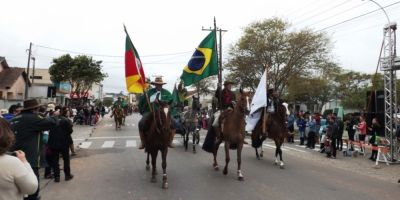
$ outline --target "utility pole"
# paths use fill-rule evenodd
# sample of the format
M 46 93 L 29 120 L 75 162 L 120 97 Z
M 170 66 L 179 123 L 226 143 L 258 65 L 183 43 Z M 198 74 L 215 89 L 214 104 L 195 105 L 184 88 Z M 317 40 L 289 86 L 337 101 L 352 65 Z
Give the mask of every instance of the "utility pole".
M 222 32 L 226 32 L 228 31 L 217 27 L 216 23 L 216 19 L 214 16 L 214 26 L 213 30 L 210 26 L 209 30 L 202 27 L 202 31 L 215 31 L 216 36 L 218 31 L 219 33 L 219 47 L 217 43 L 216 44 L 216 49 L 218 49 L 218 54 L 217 52 L 218 59 L 217 57 L 218 63 L 218 87 L 216 88 L 221 88 L 219 98 L 220 96 L 219 103 L 219 107 L 222 108 L 221 103 L 222 82 L 222 44 Z
M 32 85 L 34 83 L 35 75 L 35 57 L 32 57 L 33 65 L 32 79 Z
M 28 57 L 27 70 L 26 74 L 27 72 L 27 78 L 25 88 L 25 101 L 28 97 L 29 83 L 30 77 L 29 79 L 30 62 L 31 58 L 32 46 L 33 45 L 31 41 L 30 43 L 29 49 L 28 52 L 29 50 Z

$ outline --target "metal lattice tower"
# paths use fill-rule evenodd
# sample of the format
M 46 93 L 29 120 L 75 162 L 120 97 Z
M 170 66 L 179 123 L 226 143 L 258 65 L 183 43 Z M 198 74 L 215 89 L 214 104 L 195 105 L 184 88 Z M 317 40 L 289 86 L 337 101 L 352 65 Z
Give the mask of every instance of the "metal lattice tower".
M 385 138 L 389 141 L 390 145 L 390 151 L 388 156 L 389 161 L 394 162 L 398 160 L 397 149 L 397 140 L 395 132 L 396 124 L 397 103 L 396 94 L 396 71 L 398 68 L 394 63 L 396 56 L 396 35 L 397 23 L 391 23 L 386 26 L 383 31 L 384 35 L 383 55 L 380 59 L 381 66 L 381 70 L 384 71 L 384 82 L 385 112 Z

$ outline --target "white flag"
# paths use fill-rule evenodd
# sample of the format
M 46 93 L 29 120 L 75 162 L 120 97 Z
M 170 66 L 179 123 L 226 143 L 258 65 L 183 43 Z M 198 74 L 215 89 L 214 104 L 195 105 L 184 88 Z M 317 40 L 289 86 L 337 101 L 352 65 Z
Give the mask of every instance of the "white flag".
M 249 116 L 246 119 L 246 127 L 245 129 L 248 133 L 252 131 L 256 125 L 258 121 L 261 116 L 261 112 L 256 113 L 256 111 L 262 108 L 267 106 L 267 99 L 266 80 L 266 70 L 260 80 L 260 81 L 252 100 L 250 109 L 251 108 Z

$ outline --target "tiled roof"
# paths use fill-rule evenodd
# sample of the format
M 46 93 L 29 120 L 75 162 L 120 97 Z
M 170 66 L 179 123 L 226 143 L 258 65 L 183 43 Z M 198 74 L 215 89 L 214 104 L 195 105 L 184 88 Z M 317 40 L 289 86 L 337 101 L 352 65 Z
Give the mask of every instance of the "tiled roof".
M 25 80 L 26 77 L 24 76 L 26 76 L 23 68 L 7 68 L 9 69 L 4 69 L 4 70 L 0 72 L 0 88 L 3 88 L 12 87 L 13 85 L 20 75 L 23 75 Z

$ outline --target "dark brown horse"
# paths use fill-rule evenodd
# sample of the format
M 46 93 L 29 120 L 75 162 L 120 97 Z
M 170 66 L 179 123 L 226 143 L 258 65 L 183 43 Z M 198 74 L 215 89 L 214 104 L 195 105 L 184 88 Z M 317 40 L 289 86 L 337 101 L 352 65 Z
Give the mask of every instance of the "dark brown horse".
M 117 107 L 114 107 L 113 111 L 113 115 L 115 123 L 115 128 L 116 130 L 121 129 L 122 122 L 123 118 L 123 111 L 121 107 L 119 106 L 115 106 Z
M 158 151 L 161 151 L 162 161 L 163 177 L 162 188 L 167 190 L 168 186 L 166 169 L 167 165 L 166 161 L 168 150 L 168 144 L 170 143 L 171 133 L 172 135 L 171 126 L 171 119 L 169 111 L 169 106 L 166 104 L 160 103 L 157 109 L 152 112 L 148 115 L 148 119 L 145 125 L 149 129 L 145 132 L 146 138 L 145 137 L 146 142 L 145 151 L 147 152 L 146 169 L 148 170 L 150 169 L 149 162 L 149 156 L 151 156 L 152 171 L 152 175 L 151 182 L 156 182 L 156 162 L 158 154 Z
M 216 137 L 215 144 L 213 149 L 214 161 L 213 165 L 215 170 L 219 169 L 217 161 L 217 154 L 219 146 L 222 142 L 224 142 L 226 161 L 225 168 L 224 166 L 223 174 L 226 175 L 228 171 L 228 164 L 230 160 L 229 148 L 237 149 L 237 161 L 238 165 L 237 174 L 239 181 L 245 180 L 241 171 L 241 154 L 243 146 L 245 135 L 245 116 L 249 111 L 249 104 L 250 100 L 249 93 L 240 90 L 240 94 L 237 99 L 238 100 L 233 110 L 229 110 L 222 112 L 219 122 L 219 128 L 215 129 Z
M 283 104 L 279 104 L 277 110 L 278 111 L 274 113 L 270 113 L 270 118 L 269 125 L 264 132 L 263 126 L 264 120 L 264 114 L 265 114 L 264 110 L 260 111 L 262 112 L 260 119 L 256 125 L 252 133 L 252 146 L 255 148 L 257 160 L 261 158 L 259 157 L 263 157 L 262 143 L 267 137 L 274 140 L 276 148 L 275 153 L 275 164 L 280 166 L 280 168 L 284 169 L 284 163 L 282 157 L 282 151 L 281 147 L 283 143 L 285 138 L 288 136 L 288 132 L 286 123 L 287 108 Z M 262 148 L 260 154 L 258 152 L 258 148 Z M 280 158 L 280 161 L 278 161 L 278 154 Z

